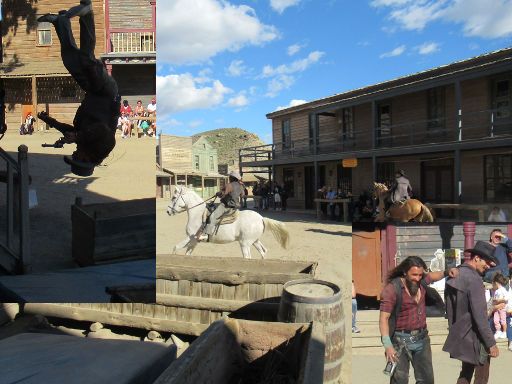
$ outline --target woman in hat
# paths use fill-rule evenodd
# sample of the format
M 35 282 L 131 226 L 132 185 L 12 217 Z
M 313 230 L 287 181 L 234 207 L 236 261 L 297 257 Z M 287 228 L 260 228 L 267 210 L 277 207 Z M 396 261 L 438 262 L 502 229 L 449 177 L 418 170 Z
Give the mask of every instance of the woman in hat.
M 241 181 L 241 177 L 238 172 L 232 171 L 229 175 L 229 183 L 224 187 L 222 191 L 217 192 L 217 196 L 221 198 L 221 202 L 211 214 L 209 217 L 209 221 L 205 229 L 205 234 L 209 236 L 214 234 L 218 219 L 222 216 L 227 213 L 228 210 L 236 210 L 240 208 L 240 199 L 243 195 L 244 191 Z M 196 236 L 199 240 L 200 233 Z

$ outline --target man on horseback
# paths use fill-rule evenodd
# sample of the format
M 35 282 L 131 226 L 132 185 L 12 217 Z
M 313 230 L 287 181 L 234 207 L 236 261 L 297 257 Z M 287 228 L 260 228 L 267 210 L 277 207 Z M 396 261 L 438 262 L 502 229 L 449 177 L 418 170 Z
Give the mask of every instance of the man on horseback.
M 217 226 L 219 219 L 232 213 L 240 208 L 240 199 L 243 195 L 244 191 L 243 186 L 240 181 L 241 177 L 238 172 L 232 171 L 229 175 L 229 183 L 224 187 L 222 191 L 217 192 L 217 197 L 221 197 L 221 202 L 210 215 L 205 230 L 205 235 L 209 236 L 213 235 Z M 199 239 L 204 239 L 201 235 L 201 229 L 196 237 Z
M 409 181 L 405 176 L 405 171 L 401 169 L 395 173 L 395 180 L 391 190 L 391 203 L 393 204 L 399 202 L 403 202 L 406 200 L 410 199 L 410 195 L 412 192 L 412 188 Z

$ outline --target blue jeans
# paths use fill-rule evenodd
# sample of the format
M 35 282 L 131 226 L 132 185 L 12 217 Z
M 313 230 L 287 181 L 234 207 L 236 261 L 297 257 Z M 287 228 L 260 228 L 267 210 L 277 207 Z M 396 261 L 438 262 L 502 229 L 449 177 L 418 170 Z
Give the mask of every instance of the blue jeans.
M 405 350 L 402 350 L 398 360 L 398 364 L 393 375 L 390 380 L 390 384 L 409 384 L 409 363 L 413 365 L 415 379 L 417 384 L 434 384 L 434 376 L 432 362 L 432 355 L 429 336 L 427 334 L 424 338 L 413 343 L 406 343 L 406 347 L 409 353 Z M 395 338 L 411 336 L 400 332 L 395 332 Z M 398 345 L 394 341 L 394 347 L 398 352 Z
M 356 298 L 352 298 L 352 327 L 353 329 L 356 325 L 356 321 L 357 307 L 357 302 Z
M 507 338 L 510 343 L 512 340 L 512 315 L 511 313 L 507 313 L 506 321 L 507 327 Z

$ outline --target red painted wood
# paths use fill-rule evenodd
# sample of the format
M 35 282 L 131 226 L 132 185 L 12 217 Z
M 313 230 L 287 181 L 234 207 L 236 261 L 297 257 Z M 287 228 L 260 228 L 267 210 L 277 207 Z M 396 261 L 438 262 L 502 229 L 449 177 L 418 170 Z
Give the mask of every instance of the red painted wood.
M 469 249 L 473 247 L 475 242 L 476 225 L 475 222 L 465 222 L 463 223 L 464 245 L 464 249 Z M 464 252 L 464 259 L 465 261 L 469 260 L 470 256 L 470 254 L 466 252 Z

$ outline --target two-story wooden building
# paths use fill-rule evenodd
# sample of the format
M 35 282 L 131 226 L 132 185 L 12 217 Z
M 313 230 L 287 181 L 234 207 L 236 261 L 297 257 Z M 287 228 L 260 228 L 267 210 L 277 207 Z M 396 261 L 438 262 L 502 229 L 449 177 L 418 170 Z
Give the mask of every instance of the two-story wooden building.
M 0 80 L 6 91 L 7 119 L 9 130 L 17 130 L 28 111 L 36 113 L 44 110 L 60 121 L 71 122 L 84 93 L 69 74 L 61 62 L 59 40 L 51 24 L 36 22 L 39 16 L 77 5 L 78 0 L 49 0 L 27 1 L 3 0 L 1 6 L 2 10 L 1 33 L 2 53 L 0 59 Z M 140 98 L 146 106 L 156 93 L 156 50 L 155 45 L 156 1 L 144 0 L 93 0 L 93 11 L 95 15 L 96 41 L 95 57 L 103 59 L 108 70 L 118 83 L 121 96 L 128 99 L 133 104 Z M 73 32 L 79 45 L 79 27 L 78 18 L 72 18 Z M 37 128 L 42 128 L 45 124 L 37 122 Z
M 315 190 L 325 185 L 358 195 L 371 188 L 373 180 L 390 182 L 396 170 L 404 169 L 410 180 L 416 197 L 432 203 L 512 203 L 512 47 L 403 77 L 313 101 L 294 107 L 270 113 L 266 116 L 272 120 L 273 145 L 249 148 L 241 151 L 241 171 L 246 167 L 263 166 L 271 169 L 276 181 L 285 184 L 290 194 L 289 206 L 311 208 Z
M 170 185 L 184 185 L 192 188 L 204 198 L 210 197 L 223 186 L 227 177 L 218 173 L 218 157 L 217 150 L 210 145 L 205 137 L 186 137 L 160 134 L 159 138 L 158 151 L 159 157 L 158 161 L 160 169 L 170 174 Z M 165 192 L 160 195 L 164 196 Z

